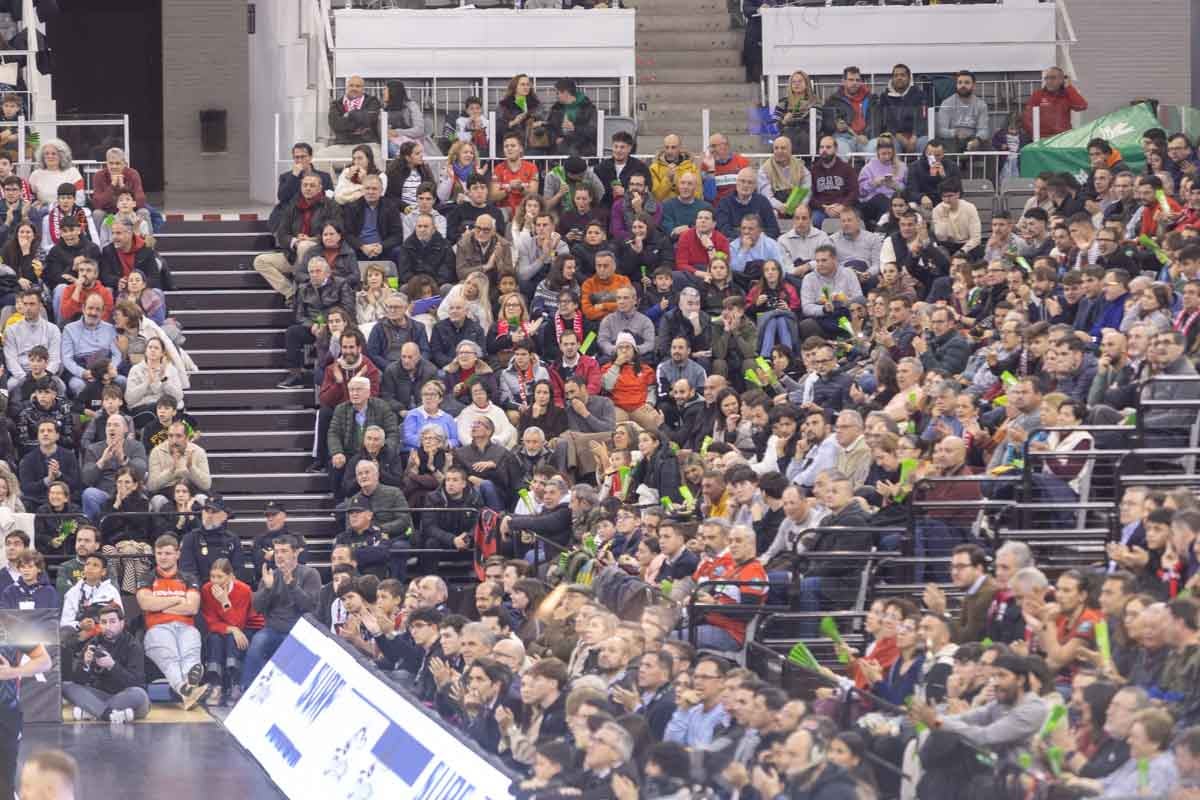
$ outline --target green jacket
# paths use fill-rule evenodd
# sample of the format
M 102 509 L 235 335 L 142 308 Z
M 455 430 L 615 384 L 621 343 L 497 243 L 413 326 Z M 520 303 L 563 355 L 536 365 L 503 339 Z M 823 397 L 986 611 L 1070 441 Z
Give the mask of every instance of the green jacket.
M 370 397 L 366 408 L 364 424 L 360 427 L 356 420 L 356 413 L 350 402 L 341 403 L 335 408 L 328 433 L 327 440 L 330 457 L 341 454 L 348 459 L 361 448 L 365 428 L 376 424 L 384 430 L 387 445 L 397 449 L 400 445 L 400 432 L 398 418 L 385 401 L 377 397 Z
M 370 504 L 373 514 L 373 524 L 378 527 L 391 539 L 406 537 L 412 525 L 406 497 L 402 490 L 396 487 L 380 483 L 370 497 L 358 492 Z
M 743 317 L 742 322 L 736 331 L 731 335 L 725 329 L 724 321 L 719 319 L 712 324 L 712 355 L 714 360 L 729 360 L 731 353 L 739 353 L 743 363 L 753 360 L 757 355 L 757 330 L 755 324 L 747 317 Z

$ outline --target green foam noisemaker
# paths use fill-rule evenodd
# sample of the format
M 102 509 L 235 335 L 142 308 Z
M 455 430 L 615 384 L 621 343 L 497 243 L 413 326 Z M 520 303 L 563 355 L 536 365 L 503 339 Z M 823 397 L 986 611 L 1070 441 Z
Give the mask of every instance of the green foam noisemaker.
M 1005 386 L 1011 386 L 1017 383 L 1018 379 L 1009 371 L 1005 370 L 1000 376 L 1002 381 Z
M 831 296 L 830 290 L 830 286 L 825 286 L 821 288 L 821 294 L 824 299 L 829 300 Z
M 1027 273 L 1031 272 L 1032 269 L 1031 266 L 1025 258 L 1019 255 L 1015 260 L 1018 266 L 1019 266 Z
M 642 264 L 641 269 L 641 275 L 643 279 L 647 278 L 648 276 L 647 270 L 647 266 Z
M 1032 755 L 1027 751 L 1022 751 L 1017 757 L 1018 764 L 1022 769 L 1027 771 L 1032 769 L 1033 763 Z
M 585 338 L 579 349 L 580 352 L 586 354 L 588 350 L 595 340 L 596 336 L 595 331 L 590 331 Z
M 820 622 L 820 629 L 823 635 L 833 641 L 835 645 L 839 646 L 837 653 L 838 661 L 844 664 L 849 662 L 849 657 L 844 648 L 844 642 L 839 631 L 835 620 L 829 616 L 824 616 Z
M 685 502 L 690 504 L 695 502 L 694 496 L 687 486 L 680 486 L 679 492 Z
M 994 644 L 993 640 L 989 637 L 985 637 L 980 643 L 981 647 L 985 650 L 989 648 Z
M 806 669 L 815 671 L 819 669 L 819 664 L 809 649 L 805 644 L 797 642 L 788 653 L 788 661 Z
M 1160 188 L 1161 189 L 1156 190 L 1155 194 L 1160 210 L 1164 214 L 1169 215 L 1171 212 L 1170 204 L 1164 190 Z
M 711 436 L 707 436 L 702 440 L 700 451 L 701 455 L 706 455 L 709 447 L 713 443 L 713 439 Z
M 1161 264 L 1165 265 L 1169 263 L 1170 259 L 1166 252 L 1148 234 L 1142 234 L 1137 238 L 1138 243 L 1150 250 L 1154 254 Z
M 398 277 L 390 276 L 386 278 L 387 285 L 394 290 L 399 290 L 399 281 Z
M 628 480 L 631 472 L 631 467 L 627 466 L 622 466 L 618 468 L 618 472 L 623 483 Z
M 1060 725 L 1067 715 L 1067 707 L 1060 703 L 1052 708 L 1039 734 L 1042 739 L 1049 735 Z
M 528 507 L 532 510 L 534 506 L 529 491 L 523 488 L 518 491 L 519 497 L 524 501 Z
M 794 215 L 795 211 L 808 195 L 809 191 L 805 186 L 796 186 L 790 192 L 785 205 L 785 215 L 789 218 Z
M 1150 784 L 1149 767 L 1149 758 L 1142 757 L 1138 759 L 1137 766 L 1139 787 L 1144 788 L 1148 788 Z
M 673 580 L 665 579 L 660 582 L 660 591 L 664 597 L 669 597 L 673 588 Z
M 1102 619 L 1095 624 L 1094 629 L 1095 640 L 1099 651 L 1105 663 L 1111 663 L 1111 647 L 1109 631 L 1107 621 Z
M 852 325 L 847 317 L 842 316 L 838 318 L 838 327 L 847 334 L 852 337 L 856 335 Z
M 660 503 L 665 510 L 669 511 L 672 504 L 670 497 L 663 496 L 665 497 L 660 498 Z
M 912 475 L 915 471 L 918 465 L 918 459 L 904 459 L 900 461 L 900 469 L 898 483 L 901 486 L 908 484 Z M 898 502 L 902 500 L 907 496 L 908 492 L 902 489 L 893 499 Z
M 1064 752 L 1062 748 L 1058 746 L 1052 746 L 1047 748 L 1046 753 L 1046 758 L 1052 773 L 1056 778 L 1061 775 L 1064 756 Z
M 768 382 L 773 384 L 778 382 L 778 378 L 774 373 L 772 366 L 764 357 L 760 356 L 755 358 L 755 362 L 759 369 L 767 378 Z
M 752 384 L 761 388 L 762 385 L 754 369 L 748 367 L 744 372 L 745 379 Z

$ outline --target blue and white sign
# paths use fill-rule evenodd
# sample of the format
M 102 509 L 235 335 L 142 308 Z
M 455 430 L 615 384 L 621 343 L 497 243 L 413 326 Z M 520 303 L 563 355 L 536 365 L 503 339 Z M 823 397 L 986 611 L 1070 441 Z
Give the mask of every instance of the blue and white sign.
M 302 618 L 228 716 L 225 725 L 244 748 L 262 765 L 276 785 L 292 800 L 408 800 L 511 800 L 509 777 L 372 672 L 327 635 Z

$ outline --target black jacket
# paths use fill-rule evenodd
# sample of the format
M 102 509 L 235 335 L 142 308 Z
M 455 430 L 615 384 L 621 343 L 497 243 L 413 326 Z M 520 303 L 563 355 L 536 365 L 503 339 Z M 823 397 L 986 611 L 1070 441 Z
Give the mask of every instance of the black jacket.
M 397 446 L 386 443 L 375 459 L 369 456 L 365 449 L 361 449 L 348 459 L 344 473 L 343 492 L 346 497 L 352 497 L 361 491 L 356 476 L 356 466 L 363 461 L 372 461 L 378 466 L 380 484 L 399 489 L 403 489 L 406 462 L 403 454 L 398 451 Z
M 133 268 L 142 272 L 145 276 L 147 285 L 151 288 L 164 289 L 163 282 L 161 260 L 152 248 L 143 243 L 134 253 Z M 99 263 L 99 281 L 111 290 L 115 298 L 118 293 L 118 285 L 125 272 L 114 245 L 110 243 L 101 251 Z
M 228 558 L 237 571 L 244 566 L 244 560 L 241 556 L 241 545 L 239 537 L 229 531 L 224 523 L 216 529 L 206 530 L 201 527 L 194 530 L 185 535 L 180 546 L 180 571 L 199 576 L 208 576 L 213 563 L 220 558 Z
M 596 107 L 589 98 L 584 97 L 574 119 L 574 130 L 568 133 L 563 130 L 563 124 L 565 117 L 565 107 L 561 102 L 557 102 L 551 107 L 546 125 L 551 134 L 552 144 L 559 155 L 575 155 L 583 157 L 594 157 L 596 153 L 596 140 L 598 116 Z M 557 141 L 560 137 L 564 139 L 561 144 Z
M 822 524 L 822 528 L 836 528 L 841 527 L 854 528 L 857 530 L 823 533 L 810 551 L 816 552 L 833 551 L 855 551 L 868 552 L 872 543 L 872 537 L 869 531 L 863 530 L 868 524 L 868 518 L 857 502 L 852 502 L 840 512 L 827 517 Z M 853 598 L 864 564 L 845 561 L 822 561 L 819 557 L 810 561 L 805 577 L 822 577 L 831 586 L 822 586 L 822 594 L 830 600 L 850 602 Z
M 658 436 L 659 444 L 652 457 L 642 459 L 634 470 L 630 483 L 632 489 L 643 484 L 658 491 L 660 498 L 668 498 L 677 503 L 684 502 L 680 494 L 681 476 L 677 458 L 670 446 L 670 440 L 661 432 Z
M 884 90 L 875 98 L 874 111 L 877 120 L 875 130 L 897 133 L 912 134 L 918 131 L 927 130 L 927 119 L 926 114 L 927 100 L 923 92 L 911 84 L 903 95 L 892 94 L 890 87 Z
M 689 549 L 684 548 L 673 563 L 669 564 L 670 574 L 665 576 L 660 573 L 660 579 L 665 577 L 673 581 L 691 577 L 695 572 L 699 565 L 699 556 Z
M 336 536 L 334 544 L 351 547 L 362 574 L 375 574 L 380 577 L 386 577 L 387 561 L 390 550 L 388 539 L 379 527 L 373 524 L 361 533 L 357 533 L 348 528 Z
M 269 560 L 266 555 L 266 550 L 273 550 L 273 540 L 281 535 L 288 534 L 295 536 L 300 541 L 300 550 L 298 558 L 298 562 L 302 564 L 308 564 L 308 556 L 304 535 L 289 530 L 286 525 L 278 531 L 272 532 L 268 530 L 257 536 L 252 543 L 251 554 L 254 572 L 253 586 L 257 586 L 262 574 L 264 565 L 268 563 L 273 564 L 273 556 Z
M 144 650 L 135 637 L 124 631 L 114 639 L 99 636 L 78 642 L 71 658 L 72 670 L 71 681 L 109 694 L 116 694 L 126 689 L 146 686 Z M 109 653 L 115 662 L 111 669 L 101 670 L 93 663 L 86 671 L 83 667 L 83 656 L 88 646 L 99 646 Z
M 46 457 L 37 446 L 32 449 L 21 459 L 19 466 L 19 478 L 22 498 L 27 507 L 35 507 L 47 501 L 47 485 L 43 482 L 47 475 L 47 462 L 52 459 L 58 460 L 61 474 L 59 479 L 67 483 L 71 489 L 72 497 L 78 497 L 82 487 L 80 466 L 73 452 L 59 445 L 51 457 Z
M 713 327 L 711 317 L 701 310 L 699 315 L 700 325 L 700 332 L 696 333 L 693 324 L 686 319 L 680 309 L 676 307 L 669 310 L 659 319 L 656 336 L 655 353 L 662 362 L 670 358 L 670 348 L 672 340 L 677 337 L 687 338 L 691 353 L 712 350 Z
M 652 277 L 655 270 L 663 266 L 674 268 L 675 259 L 674 246 L 669 236 L 657 227 L 650 227 L 648 237 L 643 243 L 642 252 L 635 251 L 632 246 L 632 238 L 619 243 L 617 250 L 617 271 L 629 279 L 640 291 L 642 274 Z
M 499 207 L 490 201 L 480 208 L 468 202 L 456 203 L 447 215 L 447 228 L 446 237 L 449 242 L 457 243 L 465 232 L 473 228 L 477 218 L 485 214 L 491 216 L 496 224 L 496 234 L 503 238 L 507 238 L 507 231 L 504 224 L 505 217 Z
M 101 252 L 98 246 L 85 237 L 81 237 L 79 243 L 76 247 L 68 247 L 62 239 L 52 247 L 44 260 L 43 284 L 51 289 L 64 282 L 64 275 L 75 275 L 74 266 L 75 258 L 82 255 L 99 263 Z
M 422 242 L 415 233 L 404 240 L 401 250 L 401 261 L 397 266 L 399 281 L 405 283 L 418 273 L 428 275 L 439 285 L 456 283 L 455 256 L 450 242 L 435 229 L 429 242 Z
M 482 502 L 475 488 L 468 485 L 460 499 L 452 499 L 447 496 L 444 487 L 426 496 L 425 504 L 427 508 L 448 509 L 444 512 L 423 512 L 421 522 L 421 532 L 425 546 L 434 546 L 452 548 L 454 538 L 464 532 L 471 533 L 474 529 L 478 509 L 482 506 Z
M 515 515 L 509 518 L 509 528 L 513 531 L 528 531 L 557 544 L 564 548 L 569 547 L 573 528 L 573 516 L 568 502 L 564 502 L 552 509 L 545 509 L 541 513 L 529 515 Z M 552 553 L 552 557 L 558 554 Z
M 336 144 L 378 143 L 379 139 L 379 121 L 381 106 L 379 98 L 365 94 L 363 103 L 360 109 L 347 113 L 343 112 L 342 98 L 335 98 L 331 104 L 328 116 L 329 126 L 334 133 Z M 366 129 L 361 133 L 357 132 Z
M 295 322 L 307 326 L 313 325 L 319 317 L 324 317 L 332 308 L 340 306 L 353 318 L 356 307 L 356 297 L 353 289 L 347 281 L 339 277 L 330 277 L 322 286 L 318 287 L 310 281 L 298 284 L 293 300 Z
M 295 237 L 302 232 L 303 213 L 297 204 L 303 195 L 298 194 L 281 212 L 274 234 L 277 247 L 285 253 L 289 261 L 295 261 L 295 250 L 291 247 Z M 342 221 L 341 207 L 331 198 L 321 196 L 312 212 L 308 235 L 319 238 L 321 230 L 327 222 L 333 222 L 340 225 Z
M 404 241 L 403 216 L 399 201 L 390 197 L 382 196 L 377 207 L 377 226 L 383 249 L 384 257 L 392 249 L 401 245 Z M 345 241 L 358 252 L 362 249 L 361 233 L 366 212 L 367 202 L 364 197 L 342 207 L 344 221 Z
M 476 343 L 482 352 L 486 344 L 486 337 L 480 325 L 468 316 L 463 322 L 462 328 L 457 328 L 450 319 L 441 320 L 434 325 L 430 343 L 431 360 L 438 368 L 444 368 L 455 358 L 458 344 L 463 340 L 468 339 Z
M 421 358 L 414 373 L 410 374 L 399 360 L 386 365 L 382 376 L 379 396 L 384 399 L 398 416 L 421 405 L 420 396 L 420 389 L 425 383 L 438 377 L 438 369 L 429 361 Z M 383 323 L 379 322 L 376 328 Z
M 594 169 L 595 175 L 603 183 L 605 193 L 601 202 L 604 207 L 611 208 L 615 198 L 612 191 L 612 183 L 618 179 L 614 159 L 610 157 L 599 162 Z M 629 155 L 619 177 L 622 187 L 628 189 L 630 177 L 634 175 L 642 175 L 645 179 L 645 186 L 649 189 L 652 184 L 652 178 L 648 166 L 638 158 Z
M 923 196 L 928 196 L 935 206 L 941 201 L 940 188 L 942 181 L 949 177 L 961 178 L 961 173 L 956 163 L 950 160 L 943 160 L 944 176 L 934 177 L 930 175 L 930 167 L 928 158 L 923 157 L 915 160 L 908 171 L 905 195 L 909 201 L 919 203 Z

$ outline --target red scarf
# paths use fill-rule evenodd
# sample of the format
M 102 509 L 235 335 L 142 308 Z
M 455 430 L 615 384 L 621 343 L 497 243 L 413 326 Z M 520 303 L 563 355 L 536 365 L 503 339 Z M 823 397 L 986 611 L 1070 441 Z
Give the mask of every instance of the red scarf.
M 344 96 L 342 101 L 343 113 L 349 113 L 353 111 L 357 111 L 362 109 L 365 99 L 365 95 L 361 95 L 354 99 Z
M 507 319 L 502 317 L 497 322 L 497 336 L 504 336 L 510 333 L 511 327 Z M 528 338 L 529 335 L 527 323 L 521 322 L 518 327 L 521 332 Z
M 572 326 L 578 342 L 582 343 L 583 339 L 583 331 L 582 316 L 577 310 L 572 321 Z M 556 341 L 560 341 L 564 330 L 563 320 L 560 315 L 556 313 L 554 318 Z
M 115 251 L 122 265 L 123 273 L 123 277 L 128 277 L 134 267 L 136 255 L 143 245 L 144 241 L 142 237 L 135 235 L 133 238 L 132 245 L 129 252 Z
M 517 377 L 520 402 L 523 405 L 527 404 L 527 386 L 534 381 L 533 368 L 532 362 L 527 370 L 523 372 L 514 365 L 513 370 Z
M 1189 312 L 1181 310 L 1175 319 L 1172 328 L 1176 331 L 1186 335 L 1192 326 L 1200 315 L 1200 310 Z
M 50 225 L 50 237 L 52 242 L 56 244 L 60 238 L 60 230 L 63 217 L 63 213 L 56 203 L 52 208 L 49 215 Z M 83 235 L 86 235 L 87 228 L 86 224 L 86 220 L 81 209 L 77 207 L 74 211 L 74 216 L 79 222 Z
M 300 233 L 306 236 L 311 236 L 311 225 L 314 212 L 318 202 L 317 197 L 310 200 L 299 194 L 297 201 L 297 207 L 301 212 L 301 220 Z

